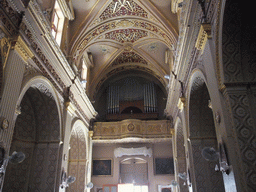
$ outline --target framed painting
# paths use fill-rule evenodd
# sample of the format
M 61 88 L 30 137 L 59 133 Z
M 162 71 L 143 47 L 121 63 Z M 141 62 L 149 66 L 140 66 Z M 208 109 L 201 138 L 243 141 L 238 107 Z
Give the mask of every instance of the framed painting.
M 93 160 L 93 171 L 92 169 L 93 176 L 111 176 L 112 174 L 112 159 L 97 159 Z
M 155 174 L 157 175 L 174 174 L 174 165 L 173 158 L 155 158 L 154 164 L 155 166 Z

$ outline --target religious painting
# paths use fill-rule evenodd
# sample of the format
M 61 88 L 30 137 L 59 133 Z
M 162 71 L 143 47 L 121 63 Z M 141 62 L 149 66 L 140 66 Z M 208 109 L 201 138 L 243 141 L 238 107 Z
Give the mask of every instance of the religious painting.
M 93 168 L 92 173 L 93 171 L 93 176 L 111 176 L 112 174 L 112 160 L 110 159 L 101 159 L 97 160 L 93 160 Z
M 155 174 L 157 175 L 174 174 L 174 165 L 173 158 L 155 158 Z

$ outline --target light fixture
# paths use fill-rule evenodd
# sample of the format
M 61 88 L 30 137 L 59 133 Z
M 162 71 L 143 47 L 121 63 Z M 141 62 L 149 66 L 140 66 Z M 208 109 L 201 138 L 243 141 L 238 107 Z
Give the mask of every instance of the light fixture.
M 25 158 L 25 154 L 22 152 L 18 152 L 14 151 L 11 156 L 7 157 L 9 158 L 4 158 L 4 155 L 5 153 L 3 148 L 0 148 L 0 149 L 2 152 L 1 160 L 0 175 L 0 179 L 4 175 L 6 171 L 6 166 L 8 165 L 8 161 L 9 162 L 13 164 L 17 164 L 22 162 Z

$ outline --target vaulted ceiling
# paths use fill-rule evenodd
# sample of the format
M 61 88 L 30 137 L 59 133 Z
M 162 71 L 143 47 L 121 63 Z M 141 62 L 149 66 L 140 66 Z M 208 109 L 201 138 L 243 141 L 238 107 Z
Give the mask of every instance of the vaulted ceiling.
M 100 87 L 108 78 L 121 72 L 132 70 L 143 71 L 153 76 L 160 81 L 165 88 L 169 82 L 163 76 L 170 73 L 170 66 L 165 61 L 166 50 L 172 51 L 174 47 L 176 47 L 178 35 L 178 28 L 177 15 L 172 13 L 171 8 L 171 0 L 108 0 L 104 1 L 100 0 L 72 0 L 75 15 L 75 19 L 69 24 L 69 51 L 75 61 L 77 66 L 81 65 L 81 58 L 91 55 L 93 59 L 90 71 L 89 84 L 87 85 L 90 95 L 96 94 Z

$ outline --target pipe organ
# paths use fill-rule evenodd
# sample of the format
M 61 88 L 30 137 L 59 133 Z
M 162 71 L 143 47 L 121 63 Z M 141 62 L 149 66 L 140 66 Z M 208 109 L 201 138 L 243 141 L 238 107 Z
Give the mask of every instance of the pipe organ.
M 115 114 L 119 113 L 119 86 L 109 86 L 108 93 L 108 114 Z
M 153 113 L 157 112 L 157 104 L 155 84 L 153 82 L 149 82 L 144 84 L 142 84 L 140 89 L 136 89 L 140 86 L 136 85 L 133 89 L 133 92 L 134 96 L 129 95 L 129 97 L 124 97 L 125 91 L 124 89 L 119 87 L 119 85 L 111 85 L 108 87 L 108 91 L 107 96 L 108 96 L 107 101 L 107 113 L 110 114 L 117 114 L 121 113 L 120 108 L 120 102 L 124 103 L 127 99 L 127 103 L 131 103 L 131 101 L 139 101 L 139 100 L 143 103 L 142 112 L 145 113 Z M 132 87 L 128 87 L 129 90 Z M 135 106 L 129 106 L 132 107 L 137 107 Z M 140 95 L 142 96 L 140 98 L 139 94 Z
M 147 113 L 156 112 L 156 95 L 154 83 L 151 82 L 151 83 L 144 84 L 144 112 Z

